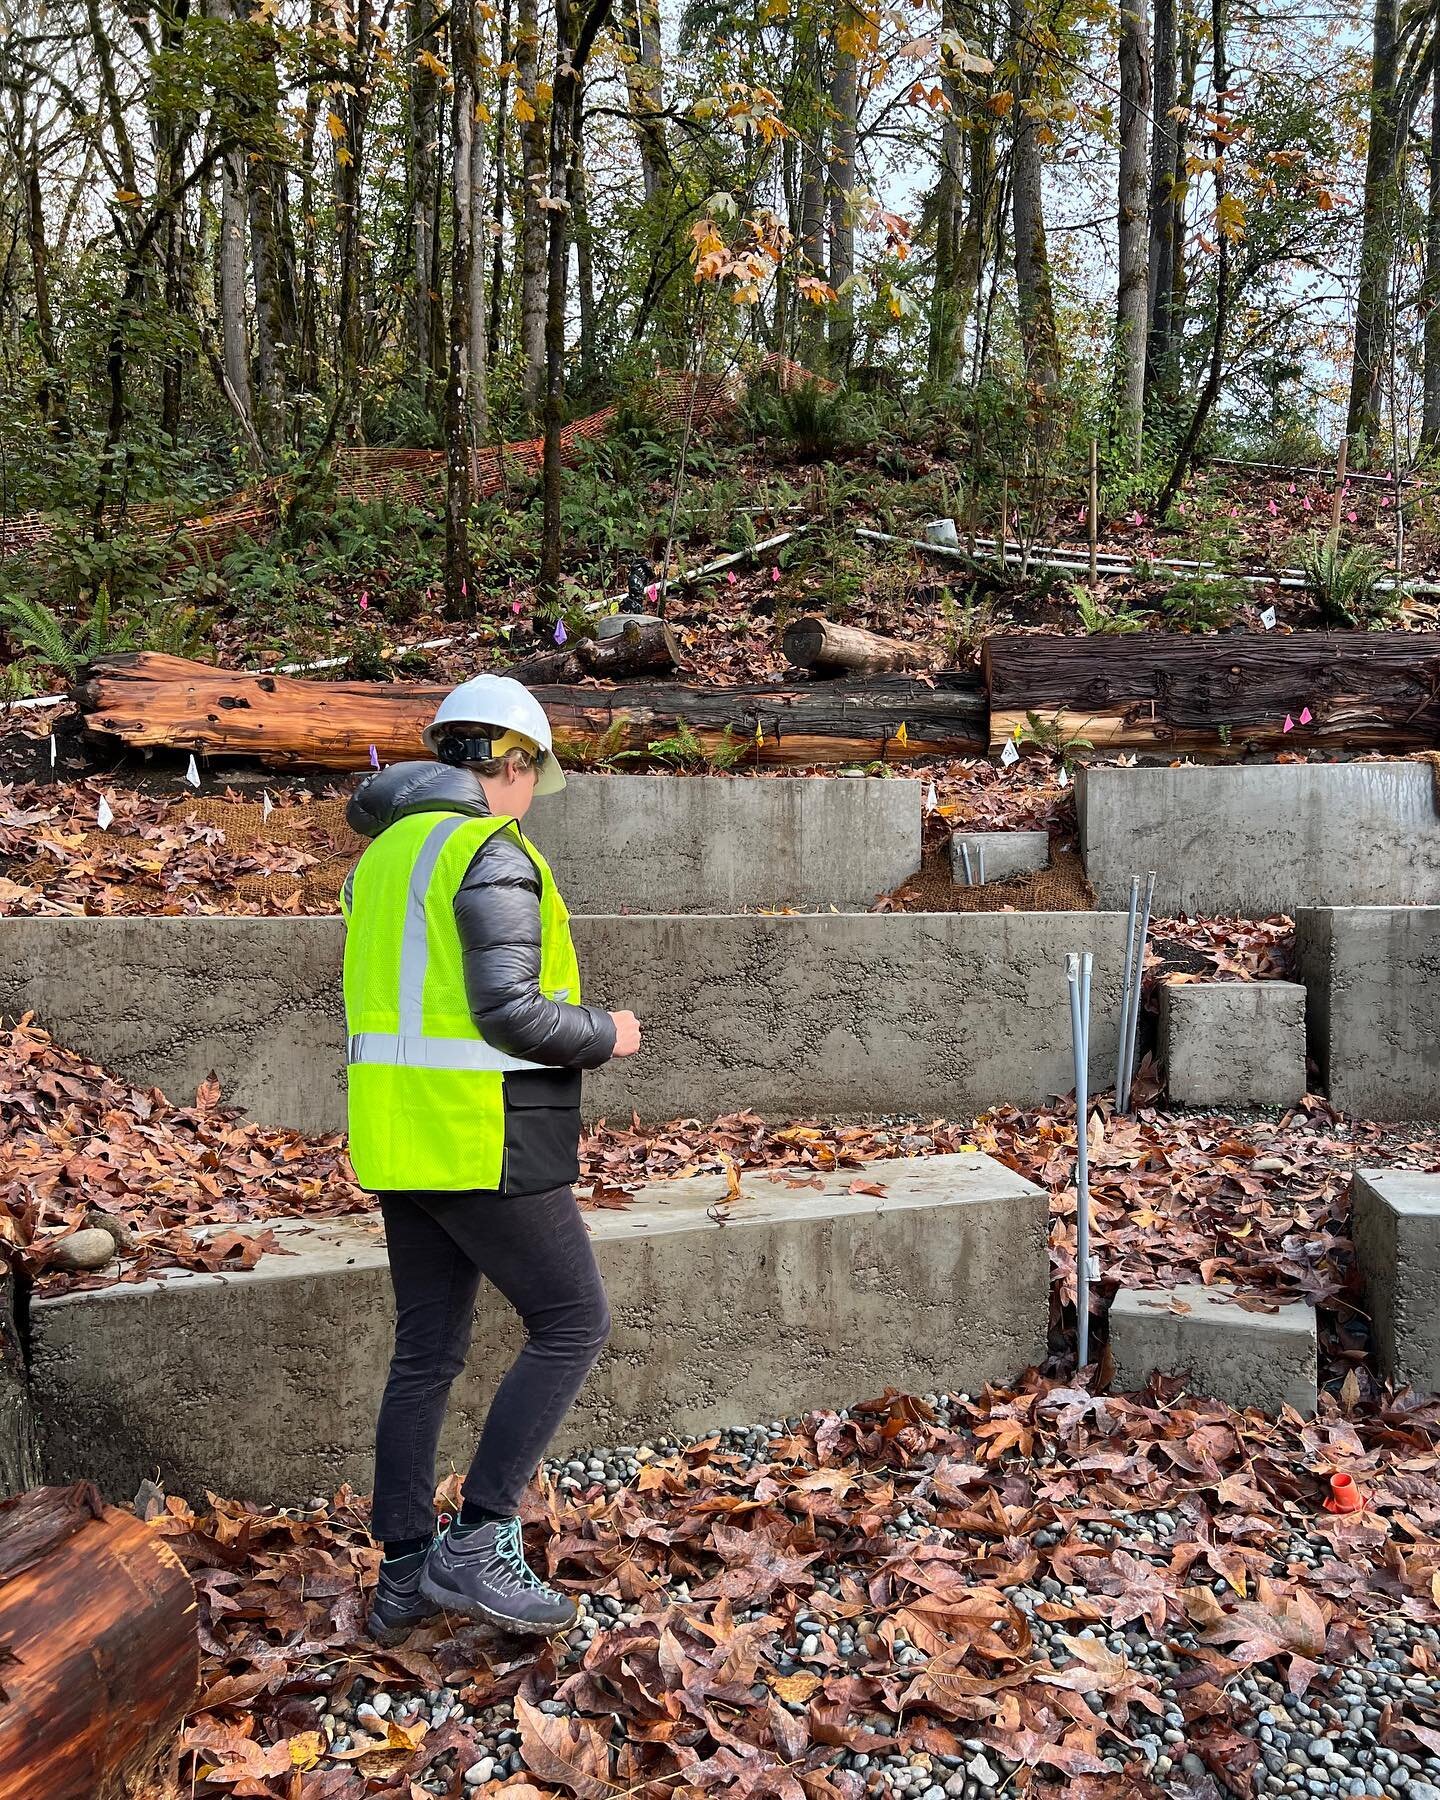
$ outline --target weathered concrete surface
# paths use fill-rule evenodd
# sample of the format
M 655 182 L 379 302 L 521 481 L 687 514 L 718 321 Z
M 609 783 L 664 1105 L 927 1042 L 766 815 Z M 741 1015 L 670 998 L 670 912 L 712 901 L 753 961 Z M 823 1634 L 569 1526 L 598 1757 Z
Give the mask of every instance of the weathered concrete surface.
M 1008 1170 L 980 1154 L 871 1164 L 884 1196 L 851 1195 L 852 1170 L 825 1179 L 824 1194 L 746 1175 L 737 1202 L 723 1208 L 724 1180 L 703 1177 L 646 1188 L 631 1208 L 588 1217 L 614 1317 L 612 1339 L 565 1426 L 560 1447 L 625 1442 L 849 1404 L 885 1389 L 976 1391 L 984 1381 L 1007 1381 L 1044 1356 L 1048 1310 L 1047 1196 Z M 226 1276 L 187 1275 L 36 1301 L 31 1314 L 33 1377 L 48 1479 L 94 1478 L 116 1499 L 129 1499 L 144 1475 L 198 1498 L 206 1488 L 262 1502 L 299 1503 L 344 1481 L 371 1487 L 371 1432 L 392 1343 L 393 1306 L 378 1220 L 350 1219 L 321 1226 L 290 1222 L 274 1228 L 294 1257 L 265 1256 L 255 1270 Z M 482 1289 L 468 1365 L 454 1392 L 439 1471 L 466 1465 L 494 1386 L 521 1341 L 512 1313 L 488 1286 Z
M 746 1105 L 771 1116 L 967 1113 L 999 1101 L 1037 1103 L 1072 1087 L 1065 952 L 1095 951 L 1091 1082 L 1113 1073 L 1126 920 L 1115 914 L 1004 913 L 1000 914 L 576 917 L 574 926 L 587 997 L 605 1005 L 634 1007 L 645 1030 L 643 1051 L 586 1078 L 587 1113 L 711 1117 Z M 338 919 L 164 918 L 0 920 L 0 1015 L 34 1010 L 47 1030 L 130 1079 L 185 1097 L 214 1070 L 227 1097 L 262 1121 L 319 1132 L 343 1128 L 342 925 Z
M 1440 906 L 1323 908 L 1300 911 L 1296 916 L 1297 961 L 1307 992 L 1307 1045 L 1334 1104 L 1353 1116 L 1382 1121 L 1440 1118 Z
M 563 792 L 536 802 L 525 827 L 550 862 L 572 913 L 732 911 L 752 907 L 832 905 L 861 911 L 920 868 L 922 784 L 918 780 L 833 777 L 743 779 L 723 776 L 571 775 Z
M 1185 1284 L 1162 1290 L 1123 1290 L 1115 1296 L 1109 1315 L 1110 1345 L 1115 1367 L 1112 1389 L 1123 1392 L 1141 1388 L 1153 1371 L 1182 1377 L 1196 1394 L 1217 1398 L 1238 1409 L 1253 1407 L 1275 1415 L 1284 1404 L 1303 1414 L 1314 1414 L 1317 1398 L 1317 1341 L 1314 1309 L 1303 1303 L 1284 1304 L 1275 1312 L 1251 1312 L 1242 1307 L 1228 1289 Z
M 979 854 L 983 851 L 986 884 L 1049 867 L 1049 834 L 1041 831 L 956 832 L 951 840 L 952 879 L 963 885 L 966 879 L 962 846 L 968 849 L 971 866 L 971 879 L 978 884 L 980 880 Z
M 1178 1104 L 1206 1107 L 1287 1107 L 1298 1103 L 1306 1092 L 1305 988 L 1299 984 L 1267 981 L 1167 983 L 1160 988 L 1159 1047 L 1170 1099 Z
M 1352 1185 L 1352 1231 L 1371 1316 L 1372 1344 L 1382 1372 L 1387 1378 L 1429 1392 L 1440 1391 L 1440 1174 L 1399 1170 L 1358 1170 Z
M 1156 870 L 1155 912 L 1161 916 L 1188 913 L 1292 914 L 1300 907 L 1372 904 L 1421 905 L 1440 900 L 1440 820 L 1435 811 L 1430 767 L 1414 762 L 1156 768 L 1089 767 L 1077 774 L 1077 807 L 1086 872 L 1102 907 L 1127 905 L 1130 875 Z

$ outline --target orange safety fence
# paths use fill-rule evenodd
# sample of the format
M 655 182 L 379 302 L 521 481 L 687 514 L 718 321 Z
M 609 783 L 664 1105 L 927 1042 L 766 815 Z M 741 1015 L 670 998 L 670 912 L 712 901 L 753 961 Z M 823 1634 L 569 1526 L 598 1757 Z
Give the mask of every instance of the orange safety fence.
M 174 539 L 177 561 L 219 560 L 245 535 L 263 539 L 279 525 L 282 506 L 294 486 L 283 477 L 270 477 L 234 494 L 203 513 L 183 515 L 160 503 L 130 507 L 125 519 L 130 532 L 155 542 Z M 443 451 L 384 447 L 338 446 L 330 464 L 339 495 L 358 502 L 398 501 L 435 511 L 443 499 L 446 460 Z M 735 411 L 747 385 L 738 373 L 721 376 L 663 371 L 652 380 L 647 396 L 651 409 L 675 425 L 691 417 L 699 427 Z M 472 451 L 472 487 L 476 498 L 493 498 L 513 482 L 533 480 L 542 471 L 544 440 L 540 437 Z M 33 513 L 0 520 L 0 559 L 37 556 L 59 540 L 54 515 Z M 606 436 L 619 410 L 612 404 L 561 429 L 561 462 L 574 467 L 584 445 Z M 831 392 L 835 385 L 790 359 L 772 351 L 759 366 L 785 392 L 811 381 Z

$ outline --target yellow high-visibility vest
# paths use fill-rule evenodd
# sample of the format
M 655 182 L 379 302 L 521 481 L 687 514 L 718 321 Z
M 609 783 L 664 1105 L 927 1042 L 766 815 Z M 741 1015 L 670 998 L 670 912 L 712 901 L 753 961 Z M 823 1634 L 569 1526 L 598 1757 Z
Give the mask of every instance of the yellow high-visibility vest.
M 479 847 L 498 831 L 512 828 L 542 877 L 540 991 L 551 999 L 580 1002 L 579 970 L 567 912 L 548 865 L 510 818 L 425 811 L 399 819 L 369 844 L 342 890 L 341 906 L 347 925 L 343 978 L 348 1040 L 348 1114 L 351 1161 L 359 1184 L 372 1191 L 499 1189 L 505 1184 L 505 1073 L 546 1067 L 507 1054 L 487 1043 L 471 1018 L 453 901 Z

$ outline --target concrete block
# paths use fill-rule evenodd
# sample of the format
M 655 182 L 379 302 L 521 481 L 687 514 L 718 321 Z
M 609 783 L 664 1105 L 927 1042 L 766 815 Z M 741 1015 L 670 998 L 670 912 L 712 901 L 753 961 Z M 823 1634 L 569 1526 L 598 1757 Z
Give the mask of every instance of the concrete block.
M 1299 911 L 1296 917 L 1297 962 L 1307 990 L 1307 1045 L 1335 1105 L 1352 1116 L 1379 1121 L 1440 1119 L 1440 906 L 1318 908 Z
M 922 784 L 917 780 L 843 777 L 745 778 L 731 776 L 569 775 L 565 791 L 537 802 L 525 826 L 551 864 L 572 913 L 728 912 L 757 907 L 815 906 L 862 910 L 914 874 L 921 862 Z
M 1355 763 L 1157 768 L 1088 766 L 1077 773 L 1077 807 L 1086 871 L 1101 907 L 1126 905 L 1130 874 L 1156 870 L 1156 915 L 1242 913 L 1253 916 L 1295 912 L 1300 907 L 1368 904 L 1421 905 L 1440 897 L 1440 821 L 1433 801 L 1431 769 L 1413 762 Z
M 1113 1078 L 1126 919 L 1116 914 L 1005 913 L 1001 914 L 577 917 L 573 923 L 587 996 L 602 1005 L 633 1007 L 646 1027 L 643 1051 L 585 1079 L 587 1114 L 712 1117 L 746 1105 L 771 1117 L 970 1114 L 1000 1100 L 1033 1105 L 1070 1090 L 1072 1077 L 1065 954 L 1074 949 L 1095 952 L 1091 1078 L 1097 1089 Z M 227 1098 L 263 1121 L 315 1132 L 343 1129 L 342 925 L 338 919 L 149 917 L 0 920 L 0 1015 L 33 1010 L 57 1039 L 99 1059 L 129 1079 L 186 1097 L 213 1069 Z
M 721 1177 L 650 1185 L 628 1210 L 597 1210 L 588 1220 L 612 1305 L 613 1337 L 564 1428 L 559 1448 L 637 1441 L 850 1404 L 892 1386 L 910 1391 L 977 1390 L 985 1381 L 1006 1382 L 1045 1356 L 1048 1309 L 1047 1195 L 984 1155 L 876 1162 L 867 1171 L 884 1195 L 851 1194 L 852 1170 L 824 1178 L 822 1193 L 749 1174 L 729 1207 Z M 129 1499 L 144 1475 L 198 1498 L 206 1488 L 257 1501 L 294 1504 L 346 1481 L 370 1489 L 373 1424 L 392 1344 L 393 1304 L 378 1218 L 273 1226 L 291 1256 L 266 1255 L 254 1270 L 221 1276 L 189 1273 L 35 1301 L 31 1310 L 32 1374 L 49 1479 L 94 1478 L 116 1499 Z M 503 1300 L 484 1284 L 468 1364 L 453 1393 L 439 1473 L 466 1466 L 497 1379 L 520 1346 L 519 1328 Z
M 957 884 L 965 884 L 966 878 L 962 846 L 969 851 L 972 881 L 980 882 L 980 858 L 983 853 L 985 883 L 989 883 L 1040 870 L 1049 866 L 1049 836 L 1043 831 L 956 832 L 950 841 L 953 878 Z
M 1270 1312 L 1247 1310 L 1228 1289 L 1187 1284 L 1161 1290 L 1121 1290 L 1114 1299 L 1109 1315 L 1110 1345 L 1114 1366 L 1113 1390 L 1123 1392 L 1139 1389 L 1154 1371 L 1183 1378 L 1195 1394 L 1216 1398 L 1238 1409 L 1255 1408 L 1275 1415 L 1284 1404 L 1305 1415 L 1314 1414 L 1317 1401 L 1317 1339 L 1314 1309 L 1305 1303 L 1287 1303 Z
M 1177 1104 L 1205 1107 L 1288 1107 L 1300 1102 L 1306 1091 L 1305 988 L 1297 983 L 1269 982 L 1166 983 L 1160 990 L 1160 1059 L 1166 1071 L 1170 1099 Z
M 1389 1379 L 1428 1392 L 1440 1392 L 1440 1174 L 1400 1170 L 1360 1170 L 1352 1181 L 1352 1231 L 1371 1316 L 1372 1343 L 1381 1372 Z

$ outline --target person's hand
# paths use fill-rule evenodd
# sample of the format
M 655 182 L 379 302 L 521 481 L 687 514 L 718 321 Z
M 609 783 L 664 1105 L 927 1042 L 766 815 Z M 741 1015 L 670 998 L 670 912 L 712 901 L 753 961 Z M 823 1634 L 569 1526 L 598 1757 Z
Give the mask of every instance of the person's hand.
M 633 1011 L 624 1010 L 610 1012 L 616 1028 L 616 1038 L 613 1056 L 622 1057 L 635 1054 L 640 1049 L 641 1035 L 640 1025 Z

